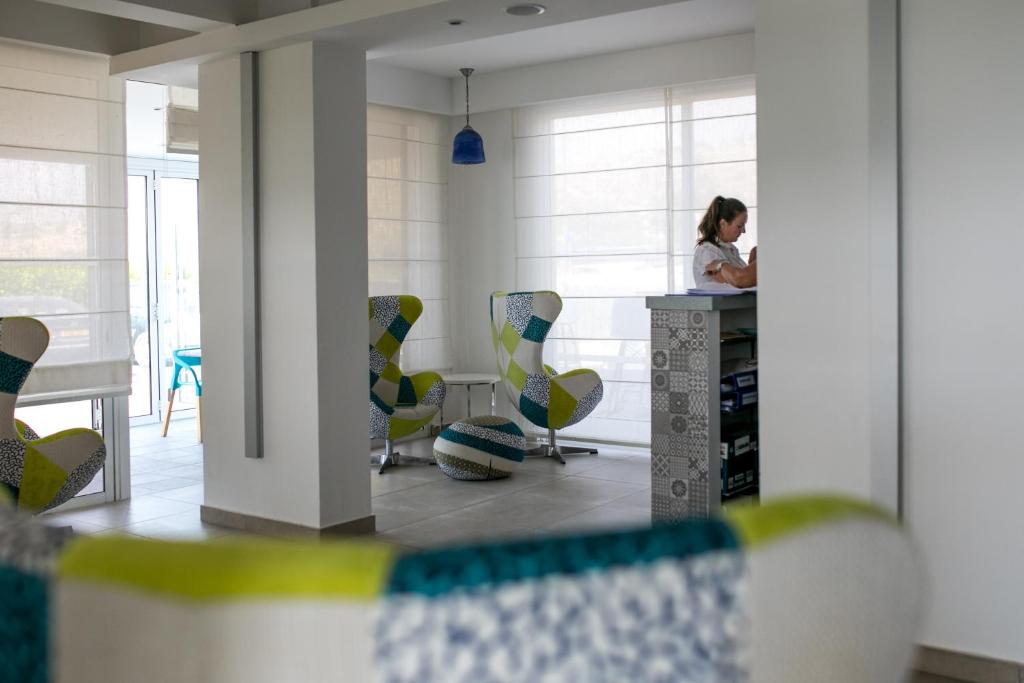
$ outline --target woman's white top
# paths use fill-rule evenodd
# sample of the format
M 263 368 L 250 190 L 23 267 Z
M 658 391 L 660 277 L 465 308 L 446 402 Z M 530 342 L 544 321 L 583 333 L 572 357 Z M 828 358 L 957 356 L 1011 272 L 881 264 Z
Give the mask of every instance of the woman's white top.
M 734 244 L 724 242 L 716 245 L 710 242 L 704 242 L 696 247 L 693 262 L 693 273 L 696 287 L 700 288 L 710 283 L 717 282 L 713 278 L 705 274 L 705 270 L 709 264 L 718 261 L 725 261 L 730 265 L 742 268 L 747 265 L 743 260 Z

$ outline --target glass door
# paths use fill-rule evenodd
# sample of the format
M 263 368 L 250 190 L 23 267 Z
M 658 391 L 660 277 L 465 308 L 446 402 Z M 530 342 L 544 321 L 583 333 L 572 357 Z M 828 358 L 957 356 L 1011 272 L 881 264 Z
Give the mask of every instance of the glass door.
M 153 173 L 129 173 L 128 178 L 128 248 L 131 334 L 132 391 L 129 401 L 129 417 L 133 423 L 155 421 L 158 416 L 158 384 L 155 336 L 156 324 L 156 300 L 153 295 L 155 278 L 150 265 L 155 260 L 155 240 L 151 238 L 155 227 L 153 200 Z
M 156 178 L 157 187 L 156 204 L 157 212 L 158 268 L 157 289 L 158 293 L 159 365 L 164 391 L 159 395 L 164 401 L 173 368 L 172 352 L 177 349 L 200 345 L 199 291 L 198 270 L 198 182 L 196 178 L 157 173 Z M 195 410 L 195 395 L 191 386 L 185 386 L 175 399 L 174 411 Z
M 172 353 L 175 349 L 199 345 L 198 225 L 198 180 L 194 168 L 177 171 L 145 170 L 133 166 L 128 173 L 128 217 L 129 277 L 132 335 L 132 394 L 129 404 L 130 424 L 137 425 L 159 421 L 166 406 L 173 365 Z M 175 398 L 174 417 L 188 417 L 194 413 L 195 397 L 191 387 L 184 387 Z

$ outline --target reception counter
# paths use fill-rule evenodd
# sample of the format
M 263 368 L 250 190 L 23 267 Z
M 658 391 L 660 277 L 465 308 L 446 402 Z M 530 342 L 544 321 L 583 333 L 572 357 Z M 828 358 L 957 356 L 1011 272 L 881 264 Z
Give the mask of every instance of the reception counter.
M 721 459 L 720 455 L 722 422 L 720 383 L 722 362 L 728 359 L 756 356 L 756 337 L 733 333 L 740 328 L 756 328 L 756 295 L 749 294 L 736 296 L 660 296 L 647 298 L 647 308 L 651 309 L 652 483 L 652 522 L 674 520 L 689 516 L 708 516 L 719 511 L 722 497 Z

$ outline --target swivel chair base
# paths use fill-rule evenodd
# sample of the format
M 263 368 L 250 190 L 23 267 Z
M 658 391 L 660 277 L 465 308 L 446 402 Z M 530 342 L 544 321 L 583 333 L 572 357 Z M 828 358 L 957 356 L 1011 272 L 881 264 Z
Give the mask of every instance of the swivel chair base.
M 431 465 L 437 465 L 433 458 L 429 458 L 417 456 L 404 455 L 394 450 L 393 441 L 388 438 L 385 442 L 385 452 L 378 461 L 371 460 L 372 464 L 379 464 L 378 474 L 382 474 L 393 466 L 399 465 L 407 461 L 425 463 Z
M 557 445 L 555 430 L 549 428 L 549 433 L 548 442 L 526 451 L 526 457 L 551 457 L 556 458 L 562 465 L 567 464 L 562 455 L 587 454 L 598 455 L 597 448 L 566 446 Z

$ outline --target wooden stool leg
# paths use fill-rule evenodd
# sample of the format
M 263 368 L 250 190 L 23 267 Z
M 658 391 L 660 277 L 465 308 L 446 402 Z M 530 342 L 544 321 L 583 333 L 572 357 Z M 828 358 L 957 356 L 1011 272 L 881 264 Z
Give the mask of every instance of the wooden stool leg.
M 202 426 L 202 396 L 200 395 L 196 397 L 197 406 L 196 419 L 197 434 L 199 443 L 203 443 Z
M 175 393 L 173 389 L 169 391 L 167 408 L 164 417 L 161 437 L 166 437 L 168 431 L 171 412 L 173 405 Z

